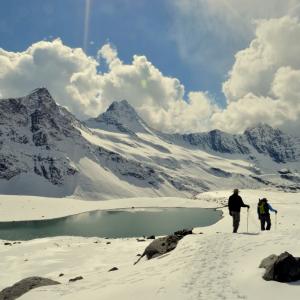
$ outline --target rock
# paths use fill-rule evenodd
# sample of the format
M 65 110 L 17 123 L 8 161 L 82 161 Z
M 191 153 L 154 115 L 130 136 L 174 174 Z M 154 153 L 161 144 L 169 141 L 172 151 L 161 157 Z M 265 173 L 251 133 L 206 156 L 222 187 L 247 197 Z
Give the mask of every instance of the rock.
M 146 259 L 151 259 L 164 254 L 171 251 L 175 249 L 179 240 L 180 240 L 185 236 L 189 234 L 192 234 L 192 230 L 186 229 L 182 229 L 184 230 L 177 231 L 172 235 L 167 236 L 156 239 L 149 244 L 146 248 L 144 252 L 140 257 L 134 264 L 138 263 L 141 258 L 145 256 L 148 258 Z
M 156 239 L 147 246 L 143 254 L 140 258 L 144 256 L 146 256 L 148 260 L 161 255 L 162 255 L 176 248 L 179 239 L 178 237 L 174 235 L 169 235 L 171 236 L 168 236 Z
M 64 276 L 64 273 L 60 273 L 59 276 L 60 277 Z
M 192 229 L 185 229 L 181 230 L 174 232 L 174 236 L 175 235 L 182 238 L 183 237 L 190 234 L 193 234 Z
M 108 272 L 120 270 L 116 267 L 112 267 L 114 268 L 111 268 Z
M 265 268 L 266 270 L 264 276 L 263 274 L 263 279 L 267 280 L 268 281 L 273 280 L 274 276 L 274 264 L 278 258 L 278 256 L 274 254 L 273 254 L 263 259 L 259 266 L 259 268 Z
M 8 246 L 12 246 L 12 243 L 8 242 L 5 242 L 4 245 Z
M 274 265 L 274 279 L 280 282 L 288 282 L 300 280 L 300 264 L 298 259 L 297 259 L 287 252 L 283 252 L 278 258 Z
M 148 239 L 155 239 L 155 237 L 156 236 L 152 235 L 148 237 L 146 238 Z
M 268 280 L 272 280 L 282 282 L 290 282 L 300 280 L 300 258 L 296 258 L 288 252 L 284 252 L 278 256 L 272 255 L 266 258 L 261 262 L 260 267 L 265 268 L 266 270 L 264 276 L 263 274 L 263 279 Z
M 112 243 L 110 242 L 106 242 L 107 245 Z
M 12 300 L 16 299 L 31 290 L 42 286 L 56 285 L 60 284 L 59 282 L 51 280 L 51 279 L 39 277 L 29 277 L 19 281 L 10 287 L 8 287 L 4 289 L 0 292 L 0 300 Z
M 69 279 L 69 282 L 74 282 L 80 280 L 84 279 L 83 278 L 82 276 L 79 276 Z
M 271 255 L 262 260 L 261 264 L 260 262 L 259 268 L 263 268 L 267 269 L 268 268 L 275 263 L 275 262 L 278 258 L 278 256 L 274 254 Z
M 137 239 L 138 242 L 143 242 L 147 240 L 144 239 Z

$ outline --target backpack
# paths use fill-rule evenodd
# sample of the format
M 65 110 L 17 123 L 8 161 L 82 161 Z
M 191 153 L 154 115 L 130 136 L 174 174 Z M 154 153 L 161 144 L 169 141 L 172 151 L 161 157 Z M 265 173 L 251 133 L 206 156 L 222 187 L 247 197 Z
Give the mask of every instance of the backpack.
M 265 214 L 265 206 L 263 201 L 260 201 L 258 204 L 258 211 L 260 215 L 263 214 Z
M 258 211 L 259 215 L 266 214 L 267 214 L 269 210 L 268 209 L 267 203 L 261 200 L 259 200 L 258 207 Z

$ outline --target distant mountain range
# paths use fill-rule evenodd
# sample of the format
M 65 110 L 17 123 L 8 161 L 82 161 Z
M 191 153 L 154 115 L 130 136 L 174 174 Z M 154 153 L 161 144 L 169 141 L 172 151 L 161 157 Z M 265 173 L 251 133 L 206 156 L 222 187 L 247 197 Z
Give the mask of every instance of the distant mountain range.
M 56 104 L 47 89 L 40 87 L 25 97 L 0 100 L 0 194 L 19 194 L 53 196 L 73 196 L 86 199 L 100 199 L 141 196 L 191 196 L 197 193 L 211 189 L 237 188 L 259 188 L 264 187 L 296 191 L 300 189 L 300 140 L 284 133 L 265 124 L 260 124 L 247 130 L 242 134 L 231 134 L 216 130 L 204 133 L 178 134 L 163 133 L 150 127 L 126 100 L 111 103 L 107 111 L 95 118 L 81 122 L 66 109 Z

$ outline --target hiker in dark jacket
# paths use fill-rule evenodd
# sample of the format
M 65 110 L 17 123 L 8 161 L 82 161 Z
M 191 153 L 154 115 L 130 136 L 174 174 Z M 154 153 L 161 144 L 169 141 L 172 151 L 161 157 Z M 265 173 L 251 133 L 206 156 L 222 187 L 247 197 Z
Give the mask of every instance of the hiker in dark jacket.
M 247 207 L 249 210 L 250 206 L 246 204 L 245 205 L 242 199 L 239 195 L 239 191 L 238 189 L 234 189 L 233 193 L 234 194 L 229 197 L 228 204 L 229 214 L 232 216 L 233 220 L 233 233 L 236 233 L 238 229 L 240 221 L 240 213 L 241 207 Z
M 271 220 L 269 211 L 275 212 L 277 215 L 277 210 L 273 209 L 271 205 L 269 204 L 267 199 L 265 198 L 259 200 L 257 208 L 258 217 L 260 221 L 261 225 L 261 229 L 262 231 L 271 229 Z M 266 224 L 266 228 L 265 226 Z

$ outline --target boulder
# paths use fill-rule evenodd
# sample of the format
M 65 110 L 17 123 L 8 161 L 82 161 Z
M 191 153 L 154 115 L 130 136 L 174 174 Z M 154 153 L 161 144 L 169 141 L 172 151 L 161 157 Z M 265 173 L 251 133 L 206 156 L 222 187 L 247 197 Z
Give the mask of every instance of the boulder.
M 278 256 L 274 254 L 273 254 L 269 256 L 262 260 L 262 261 L 259 266 L 259 268 L 265 268 L 265 269 L 269 268 L 269 267 L 274 265 L 275 262 L 278 258 Z
M 166 253 L 175 249 L 179 240 L 179 238 L 175 235 L 172 235 L 168 236 L 156 239 L 147 246 L 144 252 L 144 256 L 145 254 L 149 260 L 150 259 Z
M 80 280 L 84 279 L 83 278 L 82 276 L 79 276 L 69 279 L 69 282 L 74 282 Z
M 291 282 L 295 281 L 300 280 L 300 259 L 295 257 L 288 252 L 284 252 L 278 256 L 272 255 L 264 259 L 261 263 L 259 267 L 266 269 L 264 276 L 263 274 L 263 279 L 268 280 L 272 280 L 280 282 Z
M 187 235 L 192 234 L 193 234 L 192 229 L 184 229 L 182 230 L 181 230 L 174 232 L 174 236 L 175 235 L 179 237 L 182 238 Z
M 29 277 L 19 281 L 10 287 L 8 287 L 4 289 L 0 292 L 0 300 L 12 300 L 16 299 L 20 297 L 24 294 L 33 289 L 36 288 L 43 286 L 56 285 L 60 284 L 59 282 L 51 280 L 51 279 L 40 277 Z
M 159 256 L 171 251 L 175 249 L 177 245 L 179 240 L 180 240 L 185 236 L 189 234 L 192 234 L 192 230 L 189 230 L 185 229 L 176 232 L 175 231 L 173 235 L 170 235 L 153 240 L 146 248 L 143 253 L 135 264 L 138 263 L 141 258 L 145 256 L 148 258 L 146 259 L 151 259 Z

